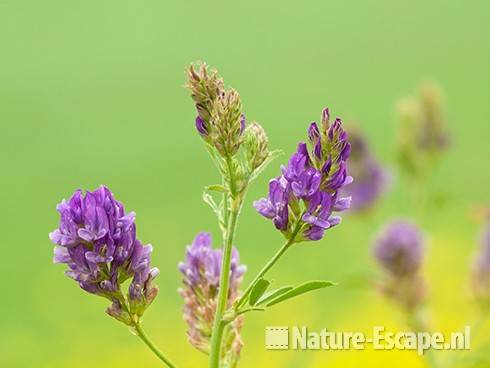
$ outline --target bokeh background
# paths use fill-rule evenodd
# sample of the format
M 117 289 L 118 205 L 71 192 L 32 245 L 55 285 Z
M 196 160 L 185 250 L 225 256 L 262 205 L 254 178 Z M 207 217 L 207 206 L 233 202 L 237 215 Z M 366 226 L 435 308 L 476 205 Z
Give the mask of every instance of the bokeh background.
M 244 332 L 243 367 L 424 367 L 424 362 L 412 352 L 361 351 L 333 352 L 271 352 L 264 349 L 264 328 L 268 325 L 302 325 L 341 331 L 370 331 L 375 324 L 398 330 L 406 328 L 401 314 L 364 282 L 377 273 L 371 254 L 371 242 L 378 227 L 391 217 L 413 216 L 407 187 L 397 178 L 393 156 L 397 127 L 393 109 L 398 98 L 413 93 L 420 79 L 436 80 L 445 90 L 452 146 L 430 184 L 433 191 L 444 195 L 444 205 L 426 209 L 422 218 L 416 219 L 430 236 L 424 273 L 432 290 L 429 308 L 433 328 L 445 332 L 461 329 L 476 317 L 469 290 L 469 271 L 482 225 L 474 218 L 474 208 L 488 204 L 490 139 L 488 92 L 490 56 L 488 16 L 490 5 L 487 1 L 316 1 L 290 2 L 250 0 L 245 2 L 213 1 L 34 1 L 4 0 L 0 2 L 0 167 L 2 248 L 0 314 L 0 367 L 156 367 L 159 363 L 125 327 L 104 315 L 105 301 L 82 292 L 75 283 L 63 276 L 63 266 L 53 264 L 48 232 L 57 226 L 56 204 L 78 188 L 93 189 L 104 183 L 137 215 L 139 238 L 154 245 L 154 262 L 162 271 L 158 279 L 160 295 L 145 317 L 146 330 L 164 350 L 184 367 L 206 367 L 205 357 L 187 345 L 178 289 L 181 277 L 175 268 L 184 255 L 184 248 L 199 230 L 209 230 L 219 239 L 218 228 L 210 210 L 201 200 L 202 188 L 219 180 L 194 128 L 195 111 L 184 85 L 184 67 L 194 60 L 204 60 L 219 69 L 226 82 L 240 91 L 248 118 L 257 120 L 266 128 L 272 145 L 290 154 L 312 120 L 318 119 L 324 105 L 346 120 L 355 120 L 367 135 L 378 157 L 394 171 L 392 186 L 371 217 L 345 216 L 343 224 L 333 230 L 319 243 L 301 245 L 291 250 L 271 275 L 279 283 L 296 283 L 309 279 L 328 279 L 340 282 L 340 286 L 304 296 L 264 314 L 249 315 Z M 285 155 L 272 164 L 251 189 L 240 222 L 236 242 L 249 269 L 247 282 L 283 240 L 272 224 L 256 214 L 250 203 L 266 193 L 268 179 L 277 174 Z M 482 346 L 488 323 L 478 338 L 474 336 L 475 351 L 463 354 L 473 364 L 477 359 L 476 345 Z M 437 353 L 442 361 L 458 353 Z

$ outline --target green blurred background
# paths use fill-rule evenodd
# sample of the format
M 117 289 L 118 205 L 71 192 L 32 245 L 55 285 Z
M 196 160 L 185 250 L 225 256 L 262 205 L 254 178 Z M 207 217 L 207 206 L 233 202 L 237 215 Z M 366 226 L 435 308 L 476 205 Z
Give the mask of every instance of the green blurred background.
M 1 276 L 0 367 L 156 367 L 159 363 L 126 328 L 104 315 L 105 301 L 82 292 L 75 283 L 63 276 L 63 266 L 53 264 L 48 232 L 57 226 L 56 204 L 78 188 L 92 189 L 106 183 L 129 210 L 137 211 L 139 238 L 154 245 L 154 262 L 162 271 L 158 279 L 160 295 L 145 317 L 146 330 L 182 367 L 205 367 L 205 357 L 187 345 L 178 289 L 181 277 L 175 268 L 184 255 L 184 248 L 199 230 L 209 230 L 218 239 L 218 228 L 210 210 L 201 201 L 202 188 L 219 180 L 194 128 L 195 111 L 184 87 L 184 67 L 194 60 L 204 60 L 219 69 L 226 83 L 240 90 L 248 120 L 255 119 L 267 129 L 272 147 L 291 152 L 298 140 L 305 139 L 305 128 L 326 106 L 346 120 L 355 120 L 367 134 L 379 158 L 393 166 L 393 142 L 396 135 L 395 103 L 399 97 L 412 93 L 421 79 L 437 80 L 445 90 L 453 145 L 432 182 L 433 190 L 448 197 L 444 207 L 428 210 L 420 220 L 430 237 L 425 273 L 431 289 L 430 312 L 433 328 L 446 332 L 459 329 L 475 317 L 468 287 L 470 266 L 481 226 L 471 215 L 474 206 L 488 204 L 490 139 L 488 92 L 490 56 L 488 15 L 490 6 L 487 1 L 305 1 L 301 2 L 251 1 L 40 1 L 4 0 L 0 2 L 0 137 L 2 257 Z M 395 176 L 391 191 L 370 218 L 346 216 L 342 225 L 329 232 L 322 242 L 295 247 L 271 274 L 278 283 L 296 283 L 309 279 L 332 279 L 342 285 L 276 307 L 272 312 L 248 316 L 244 333 L 243 367 L 423 367 L 423 361 L 410 352 L 272 352 L 264 350 L 264 327 L 268 325 L 299 325 L 343 331 L 370 331 L 373 325 L 384 325 L 393 329 L 407 329 L 400 314 L 373 290 L 351 281 L 376 273 L 371 257 L 371 241 L 378 226 L 393 216 L 411 216 L 407 189 Z M 267 183 L 287 157 L 283 156 L 270 166 L 250 190 L 236 239 L 250 278 L 282 242 L 281 237 L 271 224 L 256 214 L 250 203 L 266 193 Z M 437 353 L 442 360 L 454 353 Z M 484 342 L 474 337 L 475 346 Z

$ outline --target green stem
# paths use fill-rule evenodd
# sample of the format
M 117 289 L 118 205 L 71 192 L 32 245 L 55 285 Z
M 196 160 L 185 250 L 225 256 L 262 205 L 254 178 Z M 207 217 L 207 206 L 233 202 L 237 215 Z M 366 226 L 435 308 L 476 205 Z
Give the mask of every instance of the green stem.
M 429 330 L 427 324 L 423 319 L 421 315 L 422 312 L 419 307 L 417 310 L 407 312 L 409 323 L 412 329 L 413 328 L 416 333 L 428 331 Z M 438 362 L 435 357 L 433 351 L 430 349 L 424 353 L 423 357 L 425 358 L 427 365 L 431 368 L 438 368 L 439 366 Z
M 226 324 L 223 320 L 223 316 L 227 307 L 228 301 L 230 271 L 233 241 L 240 207 L 236 200 L 231 199 L 231 203 L 230 214 L 228 222 L 228 228 L 226 232 L 222 265 L 222 269 L 220 277 L 220 284 L 218 296 L 218 303 L 213 326 L 209 368 L 218 368 L 219 366 L 221 351 L 221 345 L 224 329 Z
M 172 368 L 176 368 L 176 367 L 155 345 L 144 332 L 139 323 L 135 323 L 134 326 L 135 332 L 136 330 L 137 335 L 148 347 L 167 367 Z
M 298 221 L 293 232 L 291 236 L 265 265 L 259 272 L 248 286 L 238 301 L 235 305 L 238 310 L 243 304 L 253 288 L 256 282 L 266 274 L 277 262 L 292 244 L 294 244 L 296 236 L 300 230 L 302 225 L 302 221 Z
M 233 198 L 235 198 L 236 194 L 236 185 L 234 177 L 234 173 L 233 166 L 232 158 L 228 157 L 227 156 L 226 161 L 228 174 L 229 178 L 228 179 L 229 183 L 229 187 L 232 199 Z

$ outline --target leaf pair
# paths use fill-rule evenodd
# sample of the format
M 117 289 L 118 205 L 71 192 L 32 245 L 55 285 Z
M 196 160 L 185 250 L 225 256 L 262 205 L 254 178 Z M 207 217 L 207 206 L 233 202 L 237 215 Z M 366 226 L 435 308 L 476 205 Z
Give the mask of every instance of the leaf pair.
M 260 278 L 254 285 L 251 291 L 249 299 L 249 305 L 252 307 L 258 307 L 262 306 L 269 307 L 304 294 L 308 292 L 332 286 L 336 285 L 335 283 L 328 281 L 314 280 L 306 282 L 296 287 L 290 286 L 285 286 L 265 293 L 270 285 L 270 281 Z

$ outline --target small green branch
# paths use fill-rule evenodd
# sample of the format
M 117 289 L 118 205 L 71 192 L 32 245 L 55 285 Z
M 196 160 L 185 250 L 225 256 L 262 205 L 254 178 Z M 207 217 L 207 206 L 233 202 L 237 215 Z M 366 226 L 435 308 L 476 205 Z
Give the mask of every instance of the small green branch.
M 254 286 L 256 282 L 266 274 L 277 262 L 282 256 L 289 248 L 290 246 L 294 244 L 297 235 L 302 227 L 302 221 L 298 220 L 292 233 L 290 237 L 281 247 L 259 272 L 248 286 L 238 301 L 235 305 L 235 311 L 242 307 Z M 301 216 L 298 218 L 301 219 Z
M 176 368 L 176 367 L 156 346 L 149 338 L 145 333 L 141 327 L 140 323 L 136 322 L 133 327 L 137 335 L 148 347 L 167 367 L 172 368 Z
M 175 364 L 172 363 L 156 346 L 149 338 L 145 333 L 141 326 L 141 322 L 132 316 L 128 303 L 125 297 L 124 297 L 121 292 L 118 298 L 121 304 L 123 309 L 127 312 L 131 319 L 131 324 L 130 328 L 132 328 L 136 334 L 148 347 L 167 367 L 172 368 L 176 368 Z

